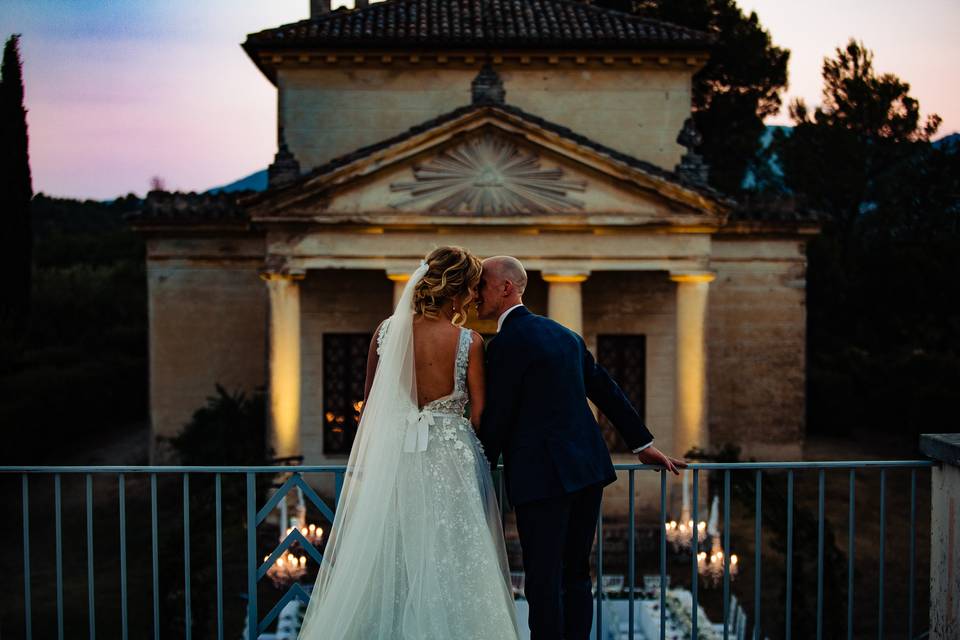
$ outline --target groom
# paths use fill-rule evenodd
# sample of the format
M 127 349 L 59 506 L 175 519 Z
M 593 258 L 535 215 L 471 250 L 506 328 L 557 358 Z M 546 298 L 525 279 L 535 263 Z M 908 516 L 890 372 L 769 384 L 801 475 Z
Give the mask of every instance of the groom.
M 616 481 L 616 475 L 598 424 L 588 404 L 588 398 L 609 418 L 641 463 L 663 466 L 675 474 L 685 463 L 665 455 L 652 446 L 653 437 L 621 389 L 594 360 L 580 336 L 552 320 L 532 314 L 521 302 L 528 277 L 521 263 L 514 257 L 502 256 L 485 259 L 478 297 L 478 311 L 480 319 L 498 319 L 498 334 L 488 345 L 486 401 L 479 435 L 492 466 L 503 453 L 507 494 L 515 510 L 526 575 L 525 584 L 532 640 L 587 640 L 592 624 L 591 584 L 589 559 L 600 510 L 603 486 Z

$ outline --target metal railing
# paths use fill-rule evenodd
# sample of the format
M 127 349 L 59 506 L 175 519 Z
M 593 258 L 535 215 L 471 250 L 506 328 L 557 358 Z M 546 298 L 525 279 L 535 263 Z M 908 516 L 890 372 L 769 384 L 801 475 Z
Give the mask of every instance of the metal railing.
M 20 476 L 22 508 L 23 626 L 25 638 L 32 638 L 34 621 L 31 564 L 31 482 L 43 477 L 52 477 L 57 638 L 64 639 L 64 599 L 62 478 L 77 476 L 84 477 L 88 637 L 96 637 L 94 514 L 94 477 L 115 477 L 118 495 L 120 636 L 129 638 L 127 518 L 127 481 L 131 476 L 143 477 L 149 482 L 150 558 L 153 638 L 161 636 L 160 549 L 158 530 L 158 476 L 180 476 L 182 481 L 183 619 L 183 637 L 192 638 L 191 581 L 191 477 L 212 476 L 213 484 L 216 638 L 224 638 L 223 477 L 243 478 L 246 539 L 246 626 L 261 634 L 276 620 L 282 608 L 293 599 L 308 601 L 308 593 L 295 582 L 262 618 L 257 586 L 273 563 L 294 543 L 319 563 L 323 557 L 296 528 L 288 533 L 261 564 L 257 529 L 291 490 L 298 489 L 329 522 L 335 512 L 304 479 L 303 474 L 324 474 L 333 478 L 333 502 L 338 499 L 346 471 L 344 466 L 185 467 L 170 466 L 106 466 L 72 467 L 27 466 L 0 468 L 0 477 Z M 918 637 L 914 628 L 916 559 L 917 472 L 934 465 L 927 460 L 885 461 L 702 463 L 689 465 L 693 476 L 692 521 L 699 522 L 700 473 L 722 473 L 723 515 L 722 540 L 723 558 L 722 595 L 723 639 L 731 637 L 731 570 L 730 565 L 731 473 L 752 472 L 754 494 L 754 567 L 752 639 L 763 639 L 763 489 L 765 475 L 786 473 L 786 588 L 782 637 L 791 640 L 793 625 L 795 478 L 798 473 L 817 473 L 817 530 L 816 639 L 824 638 L 824 537 L 827 471 L 848 472 L 848 510 L 846 636 L 854 638 L 854 564 L 856 539 L 856 473 L 868 470 L 879 473 L 880 512 L 877 627 L 878 637 L 884 636 L 886 507 L 888 470 L 910 471 L 909 561 L 907 638 Z M 640 464 L 617 464 L 616 469 L 627 474 L 628 491 L 627 568 L 625 579 L 628 607 L 627 638 L 635 638 L 637 471 L 659 471 L 659 590 L 660 640 L 665 640 L 667 624 L 667 472 Z M 601 515 L 597 528 L 596 557 L 596 639 L 605 638 L 603 621 L 604 519 Z M 699 539 L 695 530 L 690 538 L 690 593 L 692 597 L 691 638 L 699 638 Z M 258 480 L 279 478 L 287 478 L 260 506 L 258 499 Z

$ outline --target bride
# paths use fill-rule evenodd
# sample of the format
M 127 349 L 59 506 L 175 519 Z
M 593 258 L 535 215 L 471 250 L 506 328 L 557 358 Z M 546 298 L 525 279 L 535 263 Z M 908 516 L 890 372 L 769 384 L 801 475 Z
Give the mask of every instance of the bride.
M 485 456 L 475 434 L 484 406 L 483 346 L 480 335 L 462 327 L 480 279 L 481 265 L 477 258 L 459 247 L 442 247 L 431 252 L 409 280 L 393 315 L 381 324 L 371 344 L 368 359 L 365 404 L 332 529 L 299 639 L 509 640 L 519 637 L 499 513 Z M 470 418 L 463 416 L 469 402 Z

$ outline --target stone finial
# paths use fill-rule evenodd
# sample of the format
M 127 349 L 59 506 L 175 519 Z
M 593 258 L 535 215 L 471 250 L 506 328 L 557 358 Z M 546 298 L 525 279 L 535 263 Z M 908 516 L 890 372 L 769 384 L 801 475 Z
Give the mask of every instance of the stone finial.
M 315 19 L 323 16 L 331 12 L 331 0 L 310 0 L 310 18 Z
M 281 187 L 291 183 L 300 177 L 301 172 L 299 163 L 293 153 L 289 151 L 281 128 L 279 134 L 279 147 L 273 162 L 268 168 L 268 188 Z
M 505 89 L 502 80 L 498 74 L 489 63 L 485 63 L 472 82 L 472 104 L 477 105 L 493 105 L 505 103 Z
M 676 140 L 678 144 L 686 148 L 687 152 L 682 156 L 681 161 L 675 168 L 676 173 L 691 183 L 704 185 L 708 184 L 709 172 L 709 167 L 704 161 L 702 156 L 694 151 L 703 141 L 701 133 L 696 128 L 693 118 L 687 118 Z

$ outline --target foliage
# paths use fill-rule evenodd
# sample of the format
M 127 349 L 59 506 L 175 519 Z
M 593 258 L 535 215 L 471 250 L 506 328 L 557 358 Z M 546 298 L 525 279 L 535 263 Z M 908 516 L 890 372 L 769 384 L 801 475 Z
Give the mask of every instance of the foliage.
M 207 466 L 214 465 L 253 466 L 269 464 L 270 455 L 266 447 L 266 407 L 264 393 L 260 391 L 249 397 L 241 391 L 229 393 L 217 383 L 215 396 L 208 397 L 206 406 L 195 411 L 190 421 L 178 435 L 170 438 L 169 442 L 183 464 Z
M 144 240 L 128 230 L 122 216 L 140 205 L 133 195 L 107 203 L 52 198 L 39 194 L 33 199 L 34 267 L 32 286 L 32 318 L 21 355 L 0 375 L 0 423 L 30 427 L 14 429 L 2 458 L 11 463 L 41 462 L 95 433 L 145 419 L 147 412 L 147 332 Z M 40 431 L 48 437 L 43 448 L 32 447 L 31 435 Z
M 918 101 L 909 95 L 910 85 L 891 74 L 876 75 L 873 65 L 873 54 L 860 43 L 852 39 L 846 46 L 835 50 L 835 57 L 824 60 L 822 71 L 824 81 L 823 104 L 811 112 L 802 99 L 794 100 L 789 109 L 795 124 L 792 134 L 777 133 L 771 149 L 777 155 L 785 171 L 787 188 L 804 195 L 811 206 L 828 214 L 840 233 L 849 235 L 862 214 L 875 206 L 883 184 L 896 178 L 901 168 L 929 150 L 929 142 L 939 126 L 940 118 L 934 115 L 921 122 Z
M 13 361 L 23 350 L 30 309 L 32 243 L 30 209 L 32 189 L 28 150 L 28 139 L 22 70 L 19 48 L 19 35 L 13 35 L 6 41 L 0 73 L 0 200 L 3 204 L 2 222 L 6 241 L 0 254 L 0 264 L 5 280 L 4 304 L 0 306 L 0 373 L 9 369 Z
M 745 14 L 734 0 L 594 0 L 591 4 L 634 13 L 713 34 L 716 38 L 708 63 L 693 78 L 693 118 L 705 141 L 699 151 L 710 166 L 710 183 L 725 193 L 738 194 L 747 169 L 755 163 L 760 147 L 760 139 L 765 131 L 764 119 L 779 112 L 781 105 L 781 93 L 786 86 L 789 51 L 775 46 L 769 33 L 762 26 L 756 13 Z
M 189 466 L 269 466 L 272 453 L 266 446 L 267 419 L 265 395 L 261 390 L 249 396 L 242 392 L 230 393 L 217 383 L 216 394 L 207 398 L 207 404 L 194 412 L 192 418 L 177 436 L 167 439 L 181 464 Z M 161 557 L 170 559 L 169 568 L 161 571 L 162 590 L 164 594 L 162 624 L 165 635 L 180 635 L 184 629 L 183 596 L 182 580 L 177 579 L 176 559 L 181 557 L 182 536 L 175 531 L 163 536 L 162 544 L 167 553 Z M 196 481 L 191 484 L 191 521 L 200 524 L 192 530 L 192 543 L 198 548 L 213 549 L 215 526 L 213 519 L 216 506 L 213 485 L 194 474 Z M 193 599 L 193 633 L 199 637 L 212 637 L 215 633 L 215 614 L 210 597 Z M 236 507 L 247 503 L 243 478 L 224 476 L 222 483 L 222 503 L 226 512 L 233 505 L 234 519 L 241 510 Z M 213 594 L 217 587 L 211 563 L 203 563 L 191 574 L 194 593 Z M 223 542 L 225 558 L 245 558 L 246 535 L 226 535 Z M 243 585 L 246 567 L 244 562 L 224 562 L 225 584 Z M 257 474 L 256 503 L 262 505 L 273 478 L 268 474 Z M 233 625 L 242 619 L 239 603 L 227 592 L 224 605 L 236 615 L 228 624 Z M 264 531 L 257 531 L 262 539 Z
M 955 288 L 952 275 L 960 264 L 960 155 L 952 144 L 937 148 L 929 142 L 941 122 L 935 114 L 922 120 L 918 101 L 909 94 L 909 84 L 890 74 L 878 75 L 873 66 L 873 54 L 860 43 L 852 40 L 823 63 L 824 103 L 812 111 L 800 100 L 790 106 L 796 126 L 790 136 L 778 131 L 770 148 L 784 168 L 784 185 L 826 216 L 824 231 L 808 247 L 809 370 L 808 423 L 816 430 L 844 434 L 857 424 L 910 434 L 921 432 L 952 408 L 951 397 L 960 382 L 960 302 L 948 292 Z

